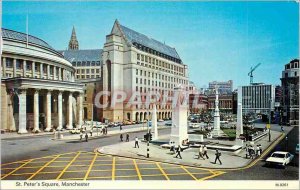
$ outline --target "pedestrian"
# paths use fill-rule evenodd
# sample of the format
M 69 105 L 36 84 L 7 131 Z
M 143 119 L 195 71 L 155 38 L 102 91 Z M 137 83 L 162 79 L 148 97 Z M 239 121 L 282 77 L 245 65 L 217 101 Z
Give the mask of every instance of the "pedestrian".
M 123 134 L 120 134 L 120 139 L 123 143 Z
M 105 127 L 105 133 L 107 136 L 108 129 L 109 128 Z
M 88 141 L 88 133 L 85 133 L 85 137 L 87 143 Z
M 120 132 L 122 129 L 122 125 L 120 125 Z
M 253 147 L 251 145 L 249 148 L 249 153 L 250 159 L 253 159 L 254 157 L 255 152 Z
M 259 145 L 259 152 L 260 156 L 262 153 L 262 148 L 260 143 Z
M 203 148 L 204 153 L 203 154 L 203 158 L 205 155 L 208 160 L 209 158 L 207 154 L 207 150 L 208 150 L 205 144 Z
M 172 142 L 170 142 L 171 146 L 170 144 L 170 152 L 174 152 L 172 153 L 175 154 L 175 144 Z
M 200 159 L 200 156 L 204 161 L 205 159 L 203 156 L 203 152 L 204 154 L 203 150 L 203 146 L 201 145 L 200 144 L 198 155 L 198 159 Z
M 90 130 L 90 134 L 92 137 L 92 134 L 93 130 L 92 132 L 93 129 Z
M 248 158 L 248 154 L 250 157 L 249 148 L 248 144 L 247 143 L 245 148 L 246 150 L 246 160 Z
M 181 154 L 182 149 L 179 144 L 178 147 L 176 151 L 177 155 L 176 156 L 177 159 L 179 155 L 180 159 L 182 159 Z
M 135 137 L 135 147 L 133 148 L 136 148 L 136 145 L 139 149 L 138 139 L 139 138 Z
M 281 126 L 281 130 L 283 133 L 284 130 L 282 124 Z
M 129 134 L 127 132 L 126 137 L 126 142 L 129 142 Z
M 81 130 L 80 133 L 80 142 L 82 140 L 83 134 Z
M 216 151 L 215 156 L 216 154 L 216 156 L 214 164 L 216 164 L 217 159 L 218 160 L 221 166 L 222 164 L 222 163 L 220 159 L 221 154 L 217 148 Z
M 256 147 L 256 156 L 260 156 L 260 149 L 258 144 Z

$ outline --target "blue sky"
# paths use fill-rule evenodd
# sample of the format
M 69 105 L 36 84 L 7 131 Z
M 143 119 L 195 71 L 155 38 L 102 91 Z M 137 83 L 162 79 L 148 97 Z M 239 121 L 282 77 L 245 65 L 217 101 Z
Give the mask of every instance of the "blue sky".
M 260 62 L 263 64 L 254 72 L 254 82 L 262 82 L 270 84 L 280 84 L 281 73 L 286 63 L 295 58 L 299 57 L 299 19 L 298 15 L 299 9 L 298 5 L 295 1 L 279 2 L 87 2 L 82 1 L 78 2 L 3 2 L 3 13 L 2 24 L 4 28 L 11 29 L 26 33 L 26 14 L 29 14 L 29 34 L 34 35 L 44 40 L 57 50 L 66 49 L 71 35 L 72 26 L 75 26 L 78 39 L 81 49 L 103 48 L 106 35 L 110 33 L 114 20 L 118 19 L 121 24 L 176 48 L 183 62 L 188 65 L 190 79 L 199 87 L 208 86 L 209 81 L 218 80 L 222 81 L 233 79 L 235 88 L 236 86 L 249 84 L 249 78 L 247 74 L 251 67 Z

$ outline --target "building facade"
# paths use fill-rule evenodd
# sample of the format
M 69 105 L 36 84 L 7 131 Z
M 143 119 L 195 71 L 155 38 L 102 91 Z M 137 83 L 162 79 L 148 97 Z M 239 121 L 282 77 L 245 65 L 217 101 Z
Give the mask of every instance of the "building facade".
M 79 43 L 75 32 L 75 28 L 73 26 L 72 34 L 69 42 L 69 46 L 68 50 L 60 51 L 66 60 L 67 59 L 70 63 L 71 61 L 72 65 L 76 70 L 75 79 L 83 80 L 86 79 L 92 79 L 101 78 L 102 53 L 102 49 L 79 49 Z
M 209 91 L 212 92 L 213 92 L 213 90 L 217 87 L 220 94 L 231 94 L 233 90 L 233 81 L 231 80 L 227 81 L 217 81 L 209 82 Z M 212 94 L 211 92 L 210 94 Z
M 3 47 L 1 58 L 2 69 L 1 74 L 2 78 L 1 91 L 1 130 L 12 131 L 18 131 L 18 133 L 37 132 L 41 131 L 60 130 L 63 128 L 72 129 L 74 125 L 80 126 L 82 122 L 82 109 L 83 85 L 79 84 L 74 81 L 75 75 L 75 70 L 71 63 L 64 59 L 63 56 L 44 41 L 36 37 L 22 33 L 6 29 L 2 29 Z
M 134 92 L 139 92 L 144 100 L 147 92 L 154 91 L 166 95 L 172 95 L 174 87 L 181 85 L 188 85 L 188 70 L 187 65 L 184 64 L 175 49 L 167 45 L 135 31 L 124 26 L 122 26 L 116 19 L 110 34 L 106 36 L 106 42 L 104 45 L 102 57 L 103 61 L 103 90 L 113 93 L 118 90 L 124 91 L 128 94 L 132 94 Z M 125 120 L 138 121 L 146 120 L 151 118 L 151 112 L 154 105 L 152 104 L 148 107 L 145 105 L 140 106 L 135 105 L 128 107 L 124 105 L 128 103 L 126 102 L 116 104 L 113 108 L 103 109 L 103 119 L 107 119 L 110 121 L 121 121 Z M 165 105 L 156 104 L 159 119 L 171 118 L 172 107 L 170 101 Z M 109 97 L 107 98 L 103 98 L 102 103 L 109 101 Z
M 282 87 L 282 103 L 283 113 L 282 120 L 284 124 L 288 124 L 298 126 L 299 124 L 299 59 L 295 59 L 291 61 L 287 65 L 286 63 L 284 71 L 282 73 L 281 83 Z
M 231 113 L 233 108 L 233 103 L 232 94 L 227 95 L 223 94 L 222 94 L 218 96 L 219 102 L 219 110 L 222 112 L 226 112 Z M 215 109 L 215 105 L 216 95 L 209 95 L 208 98 L 208 109 L 212 111 L 213 110 Z
M 271 110 L 272 113 L 274 111 L 275 91 L 275 87 L 272 85 L 268 85 L 261 83 L 253 83 L 252 85 L 246 86 L 242 86 L 238 88 L 238 102 L 242 102 L 243 115 L 244 114 L 246 114 L 251 113 L 269 115 Z

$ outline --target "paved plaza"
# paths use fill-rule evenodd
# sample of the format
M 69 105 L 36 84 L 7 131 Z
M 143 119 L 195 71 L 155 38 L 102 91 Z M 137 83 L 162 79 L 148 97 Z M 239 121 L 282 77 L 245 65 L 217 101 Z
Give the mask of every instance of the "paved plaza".
M 221 169 L 230 168 L 237 168 L 244 167 L 251 163 L 254 159 L 246 159 L 245 156 L 246 154 L 245 149 L 234 152 L 221 151 L 222 155 L 221 157 L 222 165 L 217 162 L 217 164 L 214 164 L 215 158 L 215 150 L 208 150 L 209 159 L 197 159 L 198 152 L 199 148 L 189 148 L 181 152 L 182 158 L 183 159 L 175 158 L 175 154 L 173 154 L 169 149 L 163 148 L 157 145 L 150 144 L 150 158 L 146 158 L 147 152 L 147 143 L 141 141 L 139 148 L 134 148 L 134 140 L 129 142 L 122 142 L 115 144 L 102 147 L 99 147 L 98 151 L 101 153 L 122 156 L 126 157 L 144 159 L 164 162 L 168 163 L 172 163 L 208 168 L 217 168 Z M 268 135 L 255 142 L 255 144 L 262 144 L 263 154 L 260 156 L 262 157 L 266 154 L 279 142 L 285 137 L 282 133 L 275 131 L 271 131 L 271 142 L 268 142 Z M 160 137 L 168 140 L 168 135 L 165 135 Z M 227 141 L 226 143 L 230 144 L 234 143 L 234 141 Z
M 10 163 L 1 164 L 1 180 L 180 180 L 205 180 L 214 178 L 225 173 L 225 172 L 217 170 L 183 166 L 172 164 L 168 164 L 160 162 L 147 161 L 138 159 L 125 158 L 101 154 L 99 153 L 77 151 L 79 152 L 75 152 L 55 155 L 38 158 L 19 161 Z

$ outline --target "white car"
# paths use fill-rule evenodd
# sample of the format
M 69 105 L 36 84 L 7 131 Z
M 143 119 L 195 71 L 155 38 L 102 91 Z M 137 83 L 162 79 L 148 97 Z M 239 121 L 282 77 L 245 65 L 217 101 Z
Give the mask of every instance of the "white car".
M 284 167 L 290 163 L 294 157 L 294 155 L 293 155 L 288 152 L 277 151 L 273 153 L 272 154 L 269 158 L 266 159 L 267 164 L 270 165 L 279 165 Z

